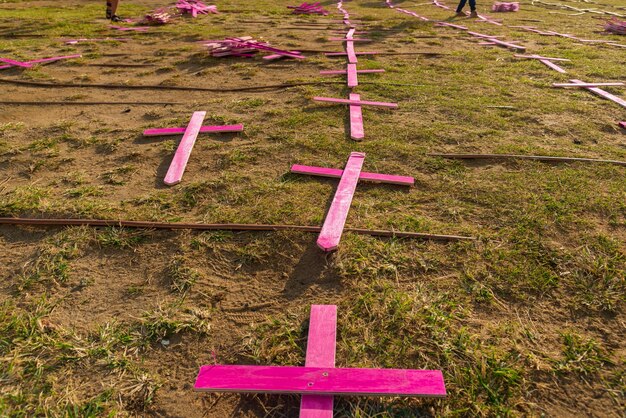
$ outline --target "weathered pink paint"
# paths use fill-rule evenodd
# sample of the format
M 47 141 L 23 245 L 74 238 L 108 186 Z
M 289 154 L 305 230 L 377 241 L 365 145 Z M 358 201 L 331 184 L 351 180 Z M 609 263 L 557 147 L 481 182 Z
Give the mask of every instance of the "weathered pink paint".
M 365 157 L 365 153 L 352 152 L 349 157 L 330 207 L 325 219 L 316 244 L 324 251 L 328 252 L 337 249 L 341 238 L 347 217 L 356 188 Z
M 356 29 L 354 28 L 350 28 L 346 35 L 346 39 L 353 39 L 354 33 L 355 35 Z
M 31 68 L 32 64 L 25 62 L 18 61 L 6 58 L 0 58 L 0 62 L 3 62 L 7 64 L 10 64 L 10 66 L 16 66 L 24 68 Z
M 414 186 L 415 182 L 414 177 L 382 174 L 366 172 L 361 172 L 358 180 L 379 183 L 392 184 L 406 186 Z M 290 172 L 292 173 L 324 177 L 333 178 L 341 178 L 344 170 L 338 169 L 301 165 L 292 165 Z
M 395 103 L 378 102 L 368 101 L 358 101 L 346 99 L 341 99 L 321 97 L 314 97 L 313 100 L 315 101 L 336 103 L 352 105 L 361 105 L 361 106 L 365 105 L 383 107 L 392 108 L 396 108 L 399 106 Z
M 567 73 L 567 71 L 561 67 L 559 65 L 555 64 L 549 60 L 545 59 L 540 59 L 539 61 L 543 64 L 551 68 L 560 73 Z
M 350 132 L 352 140 L 360 140 L 364 138 L 364 131 L 362 114 L 361 105 L 349 105 L 350 123 Z M 360 100 L 360 95 L 351 93 L 349 96 L 350 100 Z
M 337 305 L 312 305 L 311 309 L 309 325 L 305 366 L 308 367 L 322 367 L 335 368 L 335 363 L 336 343 Z M 303 395 L 301 399 L 300 418 L 332 418 L 334 400 L 332 395 Z
M 347 83 L 348 87 L 352 88 L 358 86 L 358 79 L 357 75 L 356 64 L 347 64 Z
M 626 108 L 626 101 L 618 97 L 599 88 L 595 87 L 583 87 L 595 94 L 612 101 L 616 103 L 625 108 Z M 585 84 L 581 81 L 576 79 L 571 79 L 570 82 L 574 83 Z
M 618 125 L 622 128 L 626 129 L 626 121 L 621 121 L 623 122 L 619 122 Z
M 164 180 L 164 184 L 171 186 L 180 183 L 197 137 L 199 133 L 204 119 L 206 115 L 206 111 L 201 111 L 197 112 L 194 112 L 174 156 Z
M 284 58 L 292 58 L 287 56 L 279 54 L 272 54 L 263 57 L 264 60 L 274 60 Z M 302 54 L 298 51 L 288 51 L 295 54 Z
M 244 128 L 243 124 L 239 124 L 235 125 L 209 126 L 202 126 L 199 131 L 201 133 L 209 133 L 232 132 L 241 132 Z M 166 136 L 184 134 L 187 128 L 159 128 L 157 129 L 148 129 L 143 132 L 143 136 Z
M 354 43 L 350 41 L 346 42 L 346 53 L 348 58 L 348 62 L 351 64 L 356 64 L 358 61 L 355 51 L 354 47 Z
M 598 83 L 584 83 L 580 82 L 582 83 L 553 83 L 552 86 L 555 87 L 592 87 L 615 86 L 624 86 L 624 83 L 620 82 Z
M 395 396 L 446 397 L 446 391 L 442 373 L 437 370 L 335 368 L 286 366 L 206 365 L 201 367 L 194 388 L 200 391 L 262 393 L 288 393 L 334 395 Z
M 320 72 L 321 75 L 343 75 L 347 74 L 347 70 L 325 70 Z M 356 73 L 360 74 L 379 73 L 383 73 L 386 71 L 383 69 L 369 69 L 365 70 L 356 70 Z

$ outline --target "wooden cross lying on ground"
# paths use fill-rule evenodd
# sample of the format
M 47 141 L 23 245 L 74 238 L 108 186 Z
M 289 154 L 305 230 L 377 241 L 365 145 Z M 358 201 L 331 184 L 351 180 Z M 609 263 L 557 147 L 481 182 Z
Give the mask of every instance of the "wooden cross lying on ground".
M 52 62 L 60 60 L 78 58 L 83 56 L 79 54 L 75 54 L 77 55 L 61 56 L 53 57 L 27 61 L 22 62 L 5 58 L 0 58 L 0 62 L 6 63 L 7 65 L 0 66 L 0 69 L 4 69 L 9 68 L 15 66 L 26 68 L 31 68 L 35 64 Z
M 171 186 L 180 183 L 193 148 L 199 133 L 238 132 L 243 131 L 243 125 L 205 126 L 201 126 L 206 115 L 206 111 L 199 111 L 193 113 L 191 120 L 186 128 L 174 128 L 148 129 L 143 132 L 143 136 L 159 136 L 178 135 L 183 133 L 183 137 L 176 151 L 164 180 L 165 184 Z
M 553 84 L 553 87 L 575 87 L 584 88 L 590 91 L 595 94 L 612 101 L 626 108 L 626 100 L 620 98 L 602 89 L 598 88 L 598 86 L 624 86 L 624 83 L 585 83 L 580 80 L 575 79 L 571 79 L 569 83 L 557 83 Z
M 516 54 L 515 57 L 520 58 L 532 59 L 536 59 L 545 65 L 561 73 L 566 73 L 567 71 L 561 67 L 553 63 L 552 61 L 572 61 L 568 59 L 559 58 L 545 57 L 537 55 L 522 55 Z
M 312 305 L 311 309 L 305 367 L 205 365 L 201 367 L 195 383 L 195 390 L 215 392 L 242 392 L 284 394 L 302 394 L 300 410 L 300 418 L 333 418 L 334 395 L 393 396 L 446 397 L 446 390 L 442 372 L 438 370 L 384 369 L 335 368 L 337 309 L 336 305 Z
M 349 99 L 341 99 L 321 97 L 315 97 L 312 99 L 316 101 L 346 104 L 350 106 L 350 128 L 351 138 L 355 140 L 360 140 L 364 138 L 364 132 L 361 107 L 362 105 L 393 108 L 397 108 L 399 106 L 395 103 L 376 102 L 366 101 L 361 101 L 359 94 L 350 93 Z
M 410 177 L 361 172 L 365 157 L 365 153 L 351 152 L 344 170 L 300 165 L 293 165 L 290 171 L 294 173 L 335 178 L 341 178 L 316 244 L 323 250 L 327 252 L 335 250 L 339 244 L 356 187 L 359 180 L 408 186 L 414 186 L 414 178 Z

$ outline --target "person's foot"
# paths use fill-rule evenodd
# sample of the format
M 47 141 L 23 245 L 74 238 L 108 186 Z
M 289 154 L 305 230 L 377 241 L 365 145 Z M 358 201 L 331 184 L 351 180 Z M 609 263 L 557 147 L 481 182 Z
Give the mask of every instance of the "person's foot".
M 456 12 L 455 16 L 460 17 L 466 17 L 466 14 L 465 13 L 461 11 L 462 12 Z
M 112 15 L 110 18 L 111 21 L 114 22 L 121 22 L 125 20 L 125 19 L 117 15 Z
M 470 18 L 478 18 L 478 14 L 477 11 L 471 11 L 470 16 Z

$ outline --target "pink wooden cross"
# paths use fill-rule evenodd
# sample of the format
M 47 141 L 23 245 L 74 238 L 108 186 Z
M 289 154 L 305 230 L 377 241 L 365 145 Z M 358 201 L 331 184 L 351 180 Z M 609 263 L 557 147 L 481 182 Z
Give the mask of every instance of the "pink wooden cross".
M 148 129 L 143 132 L 143 136 L 166 136 L 184 134 L 173 158 L 164 180 L 165 184 L 171 186 L 180 183 L 193 148 L 199 133 L 234 132 L 239 132 L 243 130 L 243 125 L 205 126 L 201 126 L 206 115 L 206 111 L 199 111 L 193 113 L 191 120 L 186 128 L 172 128 Z
M 400 185 L 409 186 L 414 186 L 414 178 L 410 177 L 361 172 L 365 157 L 365 153 L 351 152 L 344 170 L 298 165 L 293 165 L 290 171 L 293 173 L 335 178 L 340 178 L 336 192 L 326 217 L 316 244 L 323 250 L 327 252 L 335 250 L 339 244 L 356 187 L 359 180 Z
M 516 54 L 515 57 L 520 58 L 532 59 L 536 59 L 548 67 L 553 69 L 558 72 L 562 73 L 566 73 L 567 71 L 558 65 L 555 64 L 551 61 L 570 61 L 569 59 L 546 57 L 535 55 L 522 55 Z
M 312 305 L 310 319 L 305 367 L 209 365 L 205 365 L 200 368 L 195 384 L 195 390 L 215 392 L 240 392 L 286 394 L 302 394 L 300 410 L 300 418 L 333 418 L 334 395 L 446 397 L 446 390 L 442 372 L 438 370 L 387 369 L 335 368 L 337 309 L 336 305 Z
M 625 108 L 626 108 L 626 100 L 620 98 L 604 90 L 593 86 L 610 85 L 623 85 L 623 83 L 585 83 L 580 80 L 574 79 L 570 79 L 571 84 L 565 84 L 559 87 L 577 87 L 584 88 L 591 92 L 604 98 L 612 101 L 616 103 Z

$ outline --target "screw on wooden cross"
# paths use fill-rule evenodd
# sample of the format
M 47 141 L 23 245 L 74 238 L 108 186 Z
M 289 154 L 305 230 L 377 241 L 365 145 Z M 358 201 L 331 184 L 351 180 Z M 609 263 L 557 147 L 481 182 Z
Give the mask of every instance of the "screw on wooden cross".
M 336 305 L 313 305 L 311 309 L 305 367 L 261 366 L 206 365 L 201 367 L 195 383 L 195 390 L 211 392 L 234 392 L 284 394 L 302 394 L 300 409 L 300 418 L 333 418 L 334 395 L 438 397 L 446 397 L 446 389 L 441 370 L 383 369 L 346 368 L 335 368 L 337 309 Z
M 566 73 L 567 71 L 558 65 L 557 65 L 551 61 L 555 61 L 568 62 L 572 60 L 560 58 L 545 57 L 538 55 L 524 55 L 516 54 L 515 57 L 520 58 L 530 59 L 534 59 L 538 60 L 545 65 L 553 69 L 558 72 L 562 73 Z
M 166 136 L 184 134 L 173 158 L 164 180 L 165 184 L 171 186 L 180 183 L 193 148 L 199 133 L 239 132 L 243 130 L 243 125 L 201 126 L 207 113 L 204 111 L 193 112 L 191 120 L 186 128 L 174 128 L 148 129 L 143 132 L 143 136 Z
M 612 83 L 586 83 L 580 80 L 575 79 L 571 79 L 569 83 L 555 83 L 551 85 L 554 87 L 575 87 L 587 89 L 589 91 L 604 98 L 612 101 L 616 103 L 625 108 L 626 108 L 626 100 L 620 98 L 598 87 L 605 86 L 624 86 L 625 84 L 620 82 Z
M 356 187 L 359 180 L 407 186 L 414 186 L 414 178 L 410 177 L 363 172 L 361 171 L 365 157 L 365 153 L 353 152 L 349 157 L 344 170 L 321 167 L 298 165 L 293 165 L 290 171 L 293 173 L 334 178 L 340 178 L 338 186 L 316 244 L 323 250 L 327 252 L 335 250 L 339 244 Z
M 364 132 L 361 106 L 371 106 L 392 108 L 393 109 L 399 106 L 395 103 L 376 102 L 368 101 L 361 101 L 359 94 L 350 93 L 349 99 L 341 99 L 321 97 L 314 97 L 313 100 L 323 102 L 345 104 L 349 105 L 350 115 L 350 126 L 351 138 L 358 141 L 364 138 Z

